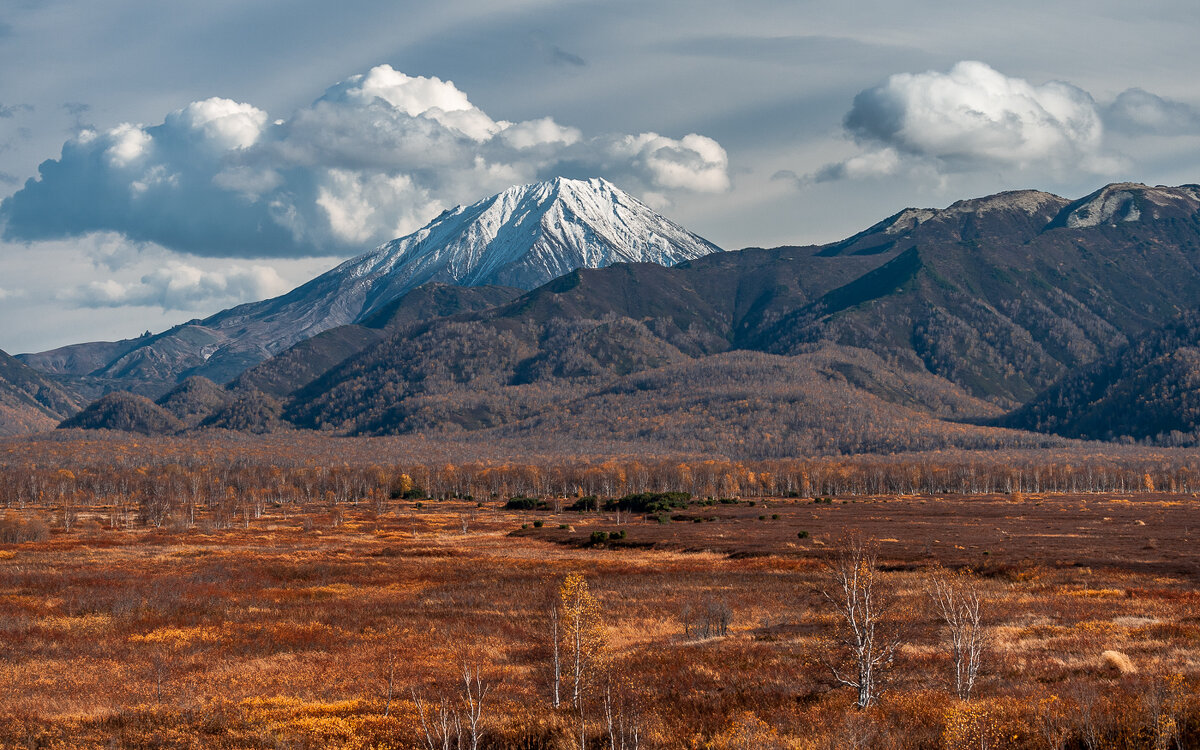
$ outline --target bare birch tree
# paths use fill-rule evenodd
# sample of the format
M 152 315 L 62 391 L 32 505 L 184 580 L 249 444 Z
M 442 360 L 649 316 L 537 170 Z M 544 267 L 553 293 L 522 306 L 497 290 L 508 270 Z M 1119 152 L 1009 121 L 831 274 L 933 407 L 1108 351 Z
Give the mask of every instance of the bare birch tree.
M 448 699 L 442 697 L 437 707 L 427 706 L 413 689 L 412 695 L 419 717 L 425 743 L 426 750 L 449 750 L 456 745 L 461 748 L 461 718 Z
M 470 750 L 477 750 L 484 731 L 482 723 L 483 708 L 485 699 L 491 689 L 491 685 L 485 682 L 482 678 L 480 669 L 477 665 L 473 668 L 469 665 L 463 664 L 463 680 L 464 684 L 462 699 L 466 713 L 467 728 L 469 732 Z
M 954 671 L 955 693 L 962 700 L 969 700 L 978 676 L 987 635 L 981 623 L 981 596 L 978 583 L 965 574 L 950 572 L 940 568 L 934 572 L 929 585 L 929 593 L 939 617 L 947 628 Z
M 549 606 L 552 652 L 552 706 L 557 709 L 561 703 L 561 677 L 562 673 L 560 643 L 560 624 L 561 616 L 559 603 L 555 602 Z
M 838 543 L 827 563 L 828 580 L 822 594 L 838 614 L 837 632 L 833 639 L 842 658 L 825 660 L 837 682 L 858 691 L 856 706 L 861 709 L 868 707 L 877 699 L 884 673 L 891 664 L 901 641 L 891 628 L 887 619 L 894 602 L 890 587 L 877 567 L 878 544 L 853 533 Z

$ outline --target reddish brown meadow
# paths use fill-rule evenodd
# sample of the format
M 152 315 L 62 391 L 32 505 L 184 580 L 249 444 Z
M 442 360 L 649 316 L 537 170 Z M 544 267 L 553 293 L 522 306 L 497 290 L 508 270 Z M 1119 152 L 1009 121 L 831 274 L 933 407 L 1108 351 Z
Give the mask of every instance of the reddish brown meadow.
M 260 748 L 557 747 L 866 748 L 1168 748 L 1200 744 L 1200 608 L 1197 500 L 1183 490 L 1068 492 L 987 489 L 976 493 L 813 492 L 812 469 L 787 492 L 765 493 L 759 470 L 729 468 L 711 497 L 649 494 L 618 504 L 612 498 L 676 488 L 635 484 L 627 464 L 590 463 L 599 496 L 540 482 L 562 464 L 507 465 L 503 482 L 476 466 L 458 489 L 439 469 L 378 461 L 281 460 L 268 454 L 140 453 L 124 442 L 102 445 L 7 443 L 0 562 L 0 748 Z M 880 643 L 895 647 L 880 663 L 869 706 L 855 707 L 859 693 L 834 678 L 855 668 L 830 567 L 853 530 L 877 554 L 870 567 Z M 956 690 L 952 631 L 929 595 L 933 579 L 948 575 L 979 600 L 980 668 L 967 701 Z M 571 574 L 582 575 L 581 591 L 563 587 Z

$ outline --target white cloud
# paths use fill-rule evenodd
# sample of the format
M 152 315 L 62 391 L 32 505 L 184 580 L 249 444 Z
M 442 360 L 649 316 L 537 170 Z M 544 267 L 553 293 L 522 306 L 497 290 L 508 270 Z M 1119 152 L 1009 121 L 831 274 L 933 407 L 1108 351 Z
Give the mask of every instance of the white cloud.
M 412 183 L 412 179 L 405 175 L 390 176 L 379 174 L 366 176 L 350 170 L 330 170 L 318 192 L 317 203 L 326 212 L 332 233 L 349 242 L 363 243 L 375 236 L 403 236 L 420 228 L 428 216 L 437 214 L 446 208 Z
M 1185 103 L 1169 100 L 1138 88 L 1133 88 L 1122 92 L 1105 110 L 1106 121 L 1114 130 L 1131 135 L 1149 134 L 1167 136 L 1200 134 L 1200 112 Z
M 0 300 L 11 299 L 24 296 L 23 290 L 13 290 L 0 287 Z
M 152 143 L 152 138 L 139 126 L 125 123 L 118 126 L 107 133 L 107 146 L 104 151 L 110 165 L 115 168 L 122 168 L 128 166 L 147 153 Z M 95 137 L 95 132 L 86 130 L 80 141 L 81 145 L 91 143 Z
M 248 104 L 221 98 L 214 97 L 206 100 L 195 102 L 167 116 L 166 121 L 173 131 L 198 134 L 223 151 L 248 148 L 254 144 L 262 133 L 268 114 Z
M 964 61 L 943 72 L 892 75 L 885 83 L 859 93 L 844 120 L 846 131 L 867 150 L 840 162 L 824 166 L 812 178 L 818 180 L 869 178 L 895 174 L 909 168 L 931 168 L 939 173 L 1002 169 L 1062 174 L 1105 174 L 1119 168 L 1123 160 L 1105 149 L 1102 111 L 1088 91 L 1057 80 L 1039 85 L 998 72 L 982 62 Z
M 677 141 L 651 133 L 624 138 L 618 149 L 618 154 L 627 149 L 633 163 L 644 168 L 651 177 L 655 187 L 667 189 L 681 189 L 702 192 L 721 192 L 729 189 L 728 158 L 724 149 L 714 140 L 700 135 L 690 134 Z
M 583 134 L 577 128 L 560 126 L 552 118 L 544 118 L 510 125 L 500 132 L 501 139 L 511 147 L 519 150 L 523 150 L 549 144 L 573 145 L 581 140 Z
M 40 176 L 0 204 L 7 240 L 30 241 L 79 237 L 98 232 L 118 232 L 128 240 L 209 257 L 286 257 L 347 254 L 412 231 L 451 204 L 472 202 L 514 184 L 562 175 L 606 177 L 631 190 L 666 202 L 676 192 L 720 192 L 730 189 L 727 153 L 716 141 L 694 133 L 675 139 L 654 133 L 591 135 L 547 117 L 515 123 L 492 119 L 450 81 L 407 75 L 383 64 L 329 88 L 316 102 L 280 120 L 251 105 L 217 97 L 194 102 L 166 116 L 159 126 L 123 124 L 106 131 L 85 131 L 65 144 L 60 158 L 42 163 Z M 101 301 L 128 293 L 97 287 L 94 298 Z
M 167 310 L 188 310 L 219 303 L 236 303 L 257 300 L 277 295 L 287 290 L 289 285 L 273 268 L 259 265 L 247 267 L 234 265 L 222 271 L 207 271 L 185 263 L 174 261 L 147 273 L 138 282 L 122 283 L 114 279 L 92 281 L 68 291 L 62 295 L 63 299 L 80 307 L 96 308 L 134 306 L 158 307 Z
M 886 147 L 855 155 L 843 161 L 827 165 L 817 172 L 814 178 L 817 183 L 841 179 L 857 179 L 881 177 L 895 174 L 902 168 L 903 164 L 900 154 L 894 148 Z

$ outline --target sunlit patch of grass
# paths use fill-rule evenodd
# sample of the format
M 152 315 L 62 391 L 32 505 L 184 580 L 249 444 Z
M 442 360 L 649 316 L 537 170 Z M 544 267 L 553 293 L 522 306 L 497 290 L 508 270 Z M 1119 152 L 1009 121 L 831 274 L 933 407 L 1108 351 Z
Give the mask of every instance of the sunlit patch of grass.
M 1066 592 L 1068 596 L 1079 597 L 1099 598 L 1110 597 L 1120 597 L 1125 595 L 1125 591 L 1121 589 L 1107 588 L 1101 589 L 1087 589 L 1073 590 Z

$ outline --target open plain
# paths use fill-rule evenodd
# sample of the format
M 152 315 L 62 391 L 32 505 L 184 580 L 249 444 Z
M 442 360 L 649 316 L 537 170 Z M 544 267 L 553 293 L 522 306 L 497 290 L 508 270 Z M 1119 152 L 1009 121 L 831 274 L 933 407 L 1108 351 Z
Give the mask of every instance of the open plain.
M 705 747 L 1151 748 L 1194 746 L 1200 736 L 1200 555 L 1195 541 L 1200 502 L 1187 490 L 864 493 L 849 478 L 854 462 L 824 472 L 852 489 L 833 495 L 813 491 L 811 466 L 803 489 L 782 491 L 783 479 L 729 463 L 713 479 L 738 493 L 671 494 L 658 467 L 631 460 L 587 468 L 598 487 L 614 481 L 609 497 L 554 491 L 533 498 L 531 487 L 553 488 L 560 466 L 428 467 L 320 462 L 310 452 L 283 469 L 252 443 L 229 444 L 218 467 L 204 456 L 220 442 L 144 450 L 133 438 L 10 442 L 5 444 L 3 543 L 0 554 L 0 747 L 344 748 L 471 747 L 569 747 Z M 833 678 L 842 651 L 838 608 L 829 601 L 831 564 L 853 533 L 878 549 L 878 593 L 891 603 L 878 625 L 897 647 L 880 674 L 880 693 L 866 710 L 855 710 L 855 692 Z M 962 582 L 979 597 L 984 637 L 977 682 L 968 702 L 955 697 L 953 650 L 929 592 L 940 575 Z M 592 599 L 590 637 L 576 703 L 561 619 L 564 580 L 580 573 Z M 463 669 L 485 697 L 472 733 Z M 330 441 L 351 456 L 362 444 Z M 448 489 L 463 480 L 473 492 Z

